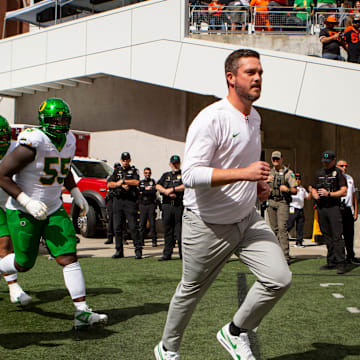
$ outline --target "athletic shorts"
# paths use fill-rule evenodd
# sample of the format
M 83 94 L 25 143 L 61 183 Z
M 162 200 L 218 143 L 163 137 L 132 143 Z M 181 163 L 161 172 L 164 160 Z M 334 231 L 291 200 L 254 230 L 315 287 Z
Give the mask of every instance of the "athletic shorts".
M 14 250 L 16 263 L 23 267 L 30 268 L 34 266 L 38 253 L 41 236 L 45 240 L 48 248 L 52 256 L 56 257 L 64 254 L 76 253 L 76 234 L 71 220 L 62 205 L 56 212 L 49 216 L 44 220 L 37 220 L 32 216 L 19 210 L 6 209 L 6 215 Z
M 1 207 L 0 210 L 0 237 L 9 236 L 10 236 L 10 233 L 8 228 L 6 215 L 4 210 Z

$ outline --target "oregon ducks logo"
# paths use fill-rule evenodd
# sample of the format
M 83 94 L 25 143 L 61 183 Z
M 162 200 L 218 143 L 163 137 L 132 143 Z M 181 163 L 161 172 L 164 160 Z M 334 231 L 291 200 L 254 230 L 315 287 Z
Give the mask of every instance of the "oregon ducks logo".
M 47 102 L 45 101 L 43 102 L 42 102 L 39 108 L 39 112 L 42 112 L 45 108 L 47 104 Z

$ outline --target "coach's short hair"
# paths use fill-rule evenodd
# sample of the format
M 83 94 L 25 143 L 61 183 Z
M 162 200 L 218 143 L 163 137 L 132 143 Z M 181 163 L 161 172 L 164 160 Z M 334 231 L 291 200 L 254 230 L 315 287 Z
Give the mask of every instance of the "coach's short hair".
M 226 58 L 225 65 L 225 75 L 229 72 L 236 74 L 239 66 L 239 64 L 238 60 L 243 57 L 254 57 L 258 59 L 260 59 L 260 54 L 257 52 L 253 50 L 249 49 L 242 49 L 234 51 Z

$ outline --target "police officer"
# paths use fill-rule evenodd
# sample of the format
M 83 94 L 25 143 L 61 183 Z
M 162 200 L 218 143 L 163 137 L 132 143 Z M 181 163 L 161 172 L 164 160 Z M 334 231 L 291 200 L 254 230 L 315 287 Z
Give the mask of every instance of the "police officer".
M 152 246 L 155 247 L 157 246 L 157 239 L 155 219 L 156 219 L 156 196 L 157 192 L 156 187 L 156 181 L 151 178 L 151 169 L 147 166 L 144 170 L 144 179 L 141 180 L 139 186 L 139 199 L 140 221 L 140 237 L 142 245 L 144 246 L 144 240 L 147 220 L 149 220 L 150 231 L 152 239 Z
M 103 243 L 106 244 L 112 244 L 113 242 L 114 231 L 113 214 L 113 207 L 114 189 L 110 188 L 108 188 L 107 193 L 105 198 L 107 207 L 108 224 L 107 229 L 107 240 Z M 113 168 L 114 166 L 114 170 L 122 165 L 118 162 L 115 162 Z M 108 182 L 110 178 L 110 175 L 107 181 Z
M 267 211 L 270 224 L 279 241 L 285 257 L 288 263 L 290 263 L 288 234 L 287 231 L 287 226 L 289 214 L 289 205 L 291 201 L 291 195 L 297 193 L 295 177 L 293 171 L 283 165 L 283 158 L 280 151 L 273 151 L 271 159 L 273 167 L 271 168 L 269 177 L 270 193 Z
M 356 265 L 360 265 L 360 261 L 355 257 L 354 248 L 354 223 L 357 219 L 358 215 L 358 204 L 356 195 L 355 184 L 353 178 L 347 172 L 348 164 L 346 160 L 340 159 L 336 165 L 343 173 L 346 179 L 347 183 L 347 192 L 346 196 L 341 198 L 341 202 L 342 204 L 341 209 L 343 225 L 343 235 L 345 243 L 346 253 L 346 262 L 352 264 Z
M 108 187 L 114 190 L 113 208 L 115 239 L 115 243 L 116 251 L 112 258 L 124 258 L 122 237 L 123 233 L 123 221 L 127 220 L 133 242 L 135 249 L 135 255 L 136 259 L 142 259 L 142 248 L 137 223 L 137 204 L 138 194 L 139 176 L 138 171 L 135 167 L 130 165 L 131 159 L 129 152 L 123 152 L 121 155 L 121 167 L 115 169 L 108 182 Z
M 183 196 L 185 187 L 183 186 L 180 165 L 180 158 L 177 154 L 170 157 L 170 165 L 171 171 L 164 173 L 161 177 L 156 186 L 156 189 L 162 194 L 162 217 L 164 229 L 164 240 L 165 244 L 163 252 L 163 256 L 158 261 L 171 260 L 173 249 L 177 239 L 180 258 L 182 258 L 181 247 L 181 231 L 183 207 Z
M 342 220 L 340 208 L 341 203 L 340 198 L 347 195 L 347 182 L 341 170 L 335 166 L 336 160 L 335 152 L 328 150 L 323 153 L 321 161 L 322 161 L 324 168 L 318 171 L 314 180 L 312 191 L 312 195 L 315 200 L 318 212 L 318 217 L 320 229 L 325 239 L 328 251 L 327 256 L 327 264 L 321 267 L 321 269 L 328 269 L 337 268 L 337 273 L 342 275 L 345 271 L 345 245 L 342 234 L 343 230 Z

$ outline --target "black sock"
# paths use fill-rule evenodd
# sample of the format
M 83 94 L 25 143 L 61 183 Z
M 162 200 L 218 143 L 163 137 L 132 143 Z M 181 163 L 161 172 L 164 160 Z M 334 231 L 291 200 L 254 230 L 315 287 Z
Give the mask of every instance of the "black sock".
M 233 322 L 231 322 L 229 327 L 229 331 L 232 336 L 238 336 L 241 334 L 239 333 L 247 332 L 247 329 L 240 328 L 236 326 Z
M 164 345 L 164 343 L 162 346 L 164 351 L 167 352 L 167 350 Z

